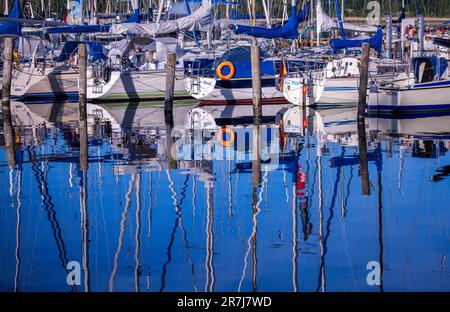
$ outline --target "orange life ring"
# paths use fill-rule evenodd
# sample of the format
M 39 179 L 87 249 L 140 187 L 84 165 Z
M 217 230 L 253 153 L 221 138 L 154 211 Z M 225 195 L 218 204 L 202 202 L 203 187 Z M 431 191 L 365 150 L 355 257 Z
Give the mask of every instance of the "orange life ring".
M 217 135 L 217 140 L 225 147 L 230 147 L 234 143 L 236 138 L 236 134 L 234 130 L 231 129 L 226 127 L 222 127 L 219 131 Z M 231 136 L 230 137 L 228 140 L 224 140 L 223 137 L 223 133 L 227 133 Z
M 225 62 L 220 63 L 216 69 L 216 73 L 218 77 L 222 80 L 228 80 L 234 77 L 235 73 L 235 67 L 233 63 L 228 61 L 223 61 Z M 225 75 L 222 72 L 222 71 L 224 67 L 228 67 L 230 71 L 229 74 Z

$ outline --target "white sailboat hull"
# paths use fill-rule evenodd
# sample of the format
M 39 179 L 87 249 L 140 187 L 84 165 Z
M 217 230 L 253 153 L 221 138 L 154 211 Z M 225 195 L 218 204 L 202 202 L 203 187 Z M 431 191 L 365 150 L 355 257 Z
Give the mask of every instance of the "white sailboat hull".
M 111 77 L 108 82 L 102 81 L 96 82 L 95 79 L 89 79 L 87 85 L 87 96 L 88 100 L 98 101 L 105 100 L 132 100 L 159 99 L 164 98 L 166 86 L 166 70 L 149 70 L 147 71 L 133 71 L 129 72 L 111 71 Z M 176 69 L 174 97 L 185 97 L 189 96 L 185 90 L 183 81 L 184 77 L 184 73 L 182 69 Z
M 44 98 L 48 97 L 59 98 L 78 97 L 78 70 L 71 68 L 46 68 L 43 72 L 42 69 L 31 67 L 25 67 L 19 70 L 14 69 L 12 74 L 11 89 L 11 96 L 16 97 L 29 97 Z
M 225 81 L 221 81 L 214 78 L 200 77 L 186 77 L 184 83 L 186 91 L 193 97 L 200 100 L 201 104 L 221 105 L 232 104 L 252 104 L 253 100 L 253 91 L 251 81 L 252 80 L 247 78 L 241 79 L 232 79 Z M 262 94 L 262 104 L 285 104 L 287 102 L 283 95 L 276 87 L 273 82 L 267 84 L 272 84 L 265 87 L 263 81 Z M 271 78 L 267 78 L 267 80 L 276 80 L 272 76 Z
M 450 110 L 450 81 L 434 81 L 436 82 L 424 83 L 408 88 L 379 88 L 375 91 L 369 93 L 368 102 L 368 107 L 369 111 L 394 112 L 404 112 L 431 111 Z
M 313 91 L 314 103 L 311 103 L 306 93 L 306 104 L 309 105 L 319 106 L 336 105 L 356 105 L 358 98 L 358 82 L 357 78 L 331 78 L 327 79 L 315 79 L 313 85 Z M 297 105 L 302 104 L 303 100 L 303 93 L 307 92 L 303 87 L 303 78 L 298 77 L 294 78 L 284 78 L 283 95 L 290 103 Z
M 350 77 L 348 78 L 329 78 L 324 81 L 323 86 L 323 90 L 318 98 L 316 103 L 319 105 L 322 104 L 347 104 L 356 105 L 358 100 L 358 88 L 359 78 Z

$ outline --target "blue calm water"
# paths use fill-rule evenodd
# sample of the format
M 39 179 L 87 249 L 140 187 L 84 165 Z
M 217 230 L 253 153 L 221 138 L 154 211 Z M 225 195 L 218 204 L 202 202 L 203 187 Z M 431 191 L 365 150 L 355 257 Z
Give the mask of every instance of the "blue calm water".
M 230 146 L 228 159 L 203 159 L 194 153 L 185 153 L 182 160 L 170 160 L 168 148 L 179 136 L 169 141 L 161 106 L 138 104 L 89 105 L 89 170 L 81 171 L 79 163 L 79 142 L 76 104 L 23 104 L 16 101 L 13 106 L 17 164 L 10 169 L 5 148 L 0 150 L 0 291 L 7 291 L 218 291 L 450 291 L 450 116 L 388 118 L 371 117 L 366 120 L 370 195 L 363 195 L 355 110 L 347 108 L 321 111 L 308 110 L 308 119 L 286 121 L 286 106 L 267 112 L 268 120 L 260 134 L 270 143 L 271 159 L 264 158 L 259 167 L 246 147 L 253 138 L 255 128 L 245 120 L 248 112 L 235 109 L 231 118 L 219 118 L 208 108 L 218 125 L 228 124 L 235 131 L 237 139 L 247 138 L 242 151 Z M 186 115 L 194 106 L 187 104 L 177 106 L 174 113 L 175 126 L 184 124 Z M 67 276 L 74 268 L 67 264 L 77 261 L 81 267 L 79 285 L 68 285 Z M 298 123 L 301 127 L 280 133 L 280 117 L 286 126 Z M 380 273 L 380 283 L 370 283 L 372 274 Z M 206 134 L 200 141 L 206 144 L 216 139 Z M 191 146 L 184 142 L 178 150 L 191 151 Z

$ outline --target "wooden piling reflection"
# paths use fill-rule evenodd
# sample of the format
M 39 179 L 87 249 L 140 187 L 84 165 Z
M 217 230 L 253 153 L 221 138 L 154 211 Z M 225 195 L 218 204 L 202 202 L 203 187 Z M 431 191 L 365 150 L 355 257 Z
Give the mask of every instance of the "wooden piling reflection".
M 12 126 L 12 122 L 10 102 L 11 81 L 12 75 L 13 49 L 14 42 L 12 38 L 5 38 L 4 43 L 5 47 L 3 55 L 3 65 L 2 100 L 2 108 L 3 126 L 5 141 L 5 148 L 7 156 L 8 162 L 9 167 L 15 166 L 16 162 L 14 144 L 14 130 Z
M 360 171 L 362 190 L 362 195 L 370 195 L 370 188 L 368 167 L 367 144 L 366 134 L 365 115 L 365 109 L 367 92 L 368 78 L 369 53 L 370 49 L 369 44 L 365 43 L 362 49 L 362 56 L 360 72 L 359 97 L 358 104 L 357 118 L 358 140 L 359 149 Z
M 381 167 L 377 171 L 378 193 L 378 231 L 379 249 L 379 253 L 380 275 L 380 284 L 379 286 L 380 292 L 384 292 L 383 279 L 384 249 L 383 238 L 383 195 L 382 176 Z M 381 149 L 381 145 L 376 148 Z
M 252 184 L 254 187 L 259 185 L 261 182 L 261 159 L 260 155 L 261 145 L 261 126 L 253 125 L 252 142 Z
M 81 170 L 88 170 L 88 142 L 87 119 L 87 65 L 87 49 L 85 44 L 79 44 L 78 49 L 79 78 L 79 126 L 80 148 L 80 166 Z
M 172 135 L 172 133 L 174 126 L 174 120 L 173 116 L 172 111 L 168 111 L 166 112 L 165 113 L 165 124 L 166 142 L 166 146 L 168 161 L 168 169 L 177 169 L 177 160 L 173 157 L 177 155 L 173 155 L 172 148 L 174 143 L 174 139 Z
M 252 218 L 253 222 L 252 245 L 252 265 L 253 263 L 252 272 L 252 288 L 254 292 L 257 291 L 257 232 L 258 226 L 256 216 L 257 218 L 258 208 L 258 198 L 257 196 L 258 186 L 254 184 L 252 188 Z
M 261 125 L 253 125 L 252 160 L 252 210 L 253 230 L 251 239 L 252 243 L 252 287 L 253 291 L 257 291 L 257 232 L 258 226 L 257 222 L 258 206 L 258 190 L 261 186 L 261 159 L 260 155 L 261 145 Z
M 87 194 L 87 170 L 82 170 L 82 180 L 80 184 L 80 205 L 82 224 L 81 223 L 82 235 L 82 264 L 84 275 L 84 288 L 85 292 L 91 292 L 90 277 L 89 252 L 89 226 L 88 217 Z

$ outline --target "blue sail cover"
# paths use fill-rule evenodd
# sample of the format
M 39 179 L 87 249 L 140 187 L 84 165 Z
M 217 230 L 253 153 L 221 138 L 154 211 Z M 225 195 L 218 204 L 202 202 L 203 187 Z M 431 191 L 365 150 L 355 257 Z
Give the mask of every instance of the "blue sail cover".
M 342 39 L 345 39 L 346 37 L 346 36 L 343 25 L 342 17 L 340 8 L 338 0 L 335 0 L 336 14 L 337 14 L 339 29 Z
M 405 11 L 405 10 L 406 9 L 402 8 L 401 13 L 397 21 L 395 22 L 398 24 L 400 24 L 402 21 L 403 20 L 406 18 Z
M 86 44 L 87 49 L 90 61 L 103 60 L 107 60 L 107 56 L 105 54 L 103 50 L 103 46 L 98 42 L 89 41 L 85 42 L 77 41 L 70 41 L 66 42 L 57 60 L 59 62 L 63 62 L 69 60 L 71 54 L 76 54 L 78 49 L 78 45 L 82 43 Z
M 122 22 L 125 23 L 139 23 L 141 22 L 140 11 L 139 9 L 135 9 L 128 19 Z
M 109 32 L 112 24 L 104 24 L 102 25 L 78 25 L 59 27 L 48 28 L 47 31 L 49 34 L 72 33 L 92 33 L 105 32 Z M 129 18 L 121 23 L 140 23 L 140 12 L 137 8 Z
M 17 22 L 16 22 L 7 21 L 1 24 L 0 25 L 0 36 L 20 36 L 21 32 L 21 25 Z M 18 0 L 15 0 L 14 3 L 13 7 L 9 14 L 8 18 L 19 18 L 20 16 L 20 10 Z
M 357 47 L 361 47 L 363 43 L 369 43 L 370 47 L 374 49 L 378 52 L 380 53 L 382 48 L 382 31 L 381 26 L 378 26 L 378 28 L 376 34 L 372 37 L 368 39 L 359 40 L 351 39 L 332 39 L 331 42 L 331 46 L 334 51 L 347 48 Z
M 251 65 L 251 51 L 250 47 L 246 46 L 242 46 L 229 50 L 225 52 L 219 57 L 215 61 L 215 67 L 225 61 L 228 61 L 234 64 L 235 69 L 235 73 L 234 78 L 252 78 Z M 264 60 L 266 54 L 263 52 L 261 52 L 261 76 L 276 75 L 275 69 L 274 62 L 270 60 Z M 229 68 L 225 67 L 222 72 L 225 75 L 229 74 Z
M 233 25 L 233 30 L 235 34 L 244 34 L 255 37 L 271 39 L 279 38 L 292 39 L 297 39 L 299 35 L 297 30 L 298 24 L 307 20 L 310 14 L 310 4 L 309 2 L 304 5 L 302 10 L 297 15 L 296 7 L 292 7 L 292 11 L 291 15 L 288 20 L 283 27 L 270 29 L 262 27 L 256 27 L 240 25 Z
M 72 33 L 90 33 L 105 32 L 109 32 L 111 25 L 112 24 L 107 24 L 103 25 L 79 25 L 69 26 L 57 27 L 49 28 L 47 29 L 47 33 L 51 34 Z

